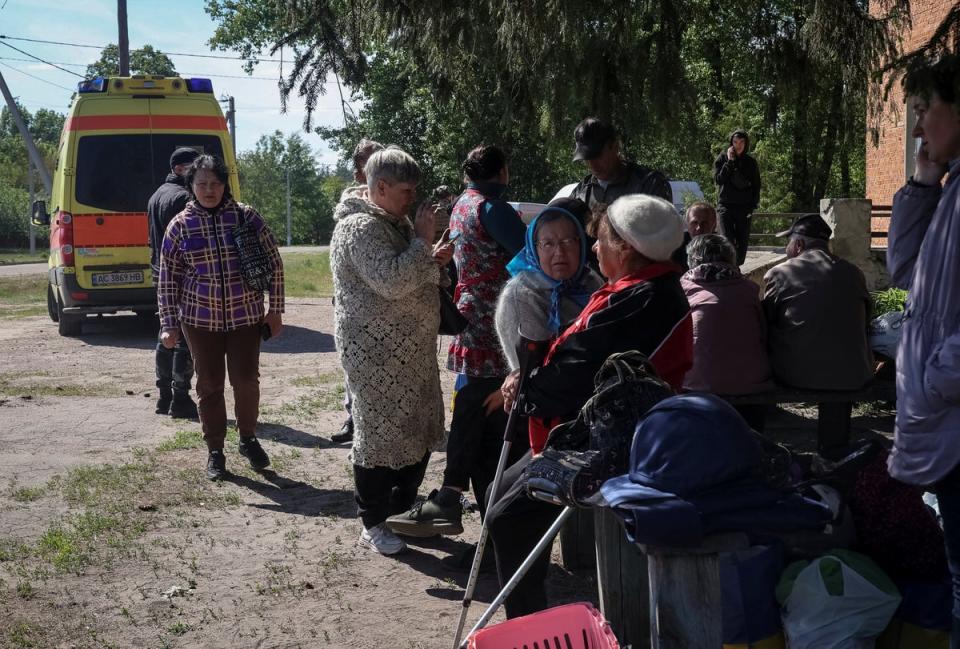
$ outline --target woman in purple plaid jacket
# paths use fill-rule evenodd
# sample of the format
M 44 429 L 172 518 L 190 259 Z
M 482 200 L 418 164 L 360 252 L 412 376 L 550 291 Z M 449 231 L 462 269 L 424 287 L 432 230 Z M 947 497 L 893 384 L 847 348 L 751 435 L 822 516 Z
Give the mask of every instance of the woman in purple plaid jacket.
M 254 435 L 259 411 L 259 356 L 261 335 L 266 338 L 280 334 L 284 306 L 284 280 L 282 263 L 275 239 L 262 218 L 255 210 L 234 200 L 229 191 L 229 173 L 223 161 L 213 155 L 201 155 L 193 162 L 185 178 L 193 200 L 168 225 L 161 248 L 158 300 L 162 328 L 161 341 L 169 349 L 175 345 L 182 329 L 194 359 L 200 415 L 204 438 L 208 448 L 207 475 L 211 480 L 222 479 L 226 473 L 223 449 L 227 422 L 224 387 L 227 374 L 234 394 L 236 420 L 240 438 L 239 451 L 257 471 L 269 465 L 269 458 Z M 240 260 L 233 233 L 234 228 L 244 222 L 250 224 L 259 235 L 260 244 L 269 257 L 273 272 L 269 293 L 269 311 L 265 310 L 263 293 L 246 285 L 240 271 Z

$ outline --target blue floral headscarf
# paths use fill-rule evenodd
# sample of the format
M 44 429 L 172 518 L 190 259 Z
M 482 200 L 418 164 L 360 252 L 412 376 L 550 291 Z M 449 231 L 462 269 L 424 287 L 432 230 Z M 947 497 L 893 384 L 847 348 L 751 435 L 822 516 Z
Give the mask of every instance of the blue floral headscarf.
M 512 277 L 524 272 L 532 272 L 540 275 L 552 286 L 551 303 L 548 319 L 549 328 L 555 334 L 559 333 L 560 325 L 560 303 L 562 298 L 569 298 L 582 307 L 586 305 L 593 291 L 585 287 L 582 281 L 589 271 L 586 262 L 586 235 L 579 221 L 570 211 L 557 207 L 548 207 L 537 215 L 527 228 L 525 238 L 525 247 L 510 261 L 506 268 Z M 536 246 L 536 231 L 541 218 L 550 213 L 559 213 L 574 224 L 580 243 L 580 257 L 577 272 L 568 280 L 555 280 L 545 273 L 541 267 Z

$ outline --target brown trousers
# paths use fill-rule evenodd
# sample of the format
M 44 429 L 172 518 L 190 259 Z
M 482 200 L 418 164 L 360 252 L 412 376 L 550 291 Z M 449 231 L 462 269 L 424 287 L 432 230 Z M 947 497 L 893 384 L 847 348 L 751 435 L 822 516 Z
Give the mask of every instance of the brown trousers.
M 182 328 L 193 356 L 196 376 L 196 390 L 199 401 L 199 413 L 205 442 L 209 450 L 222 449 L 226 435 L 227 417 L 224 395 L 225 377 L 227 373 L 234 394 L 236 422 L 240 437 L 254 437 L 259 409 L 259 374 L 260 324 L 225 332 L 208 331 L 185 325 Z

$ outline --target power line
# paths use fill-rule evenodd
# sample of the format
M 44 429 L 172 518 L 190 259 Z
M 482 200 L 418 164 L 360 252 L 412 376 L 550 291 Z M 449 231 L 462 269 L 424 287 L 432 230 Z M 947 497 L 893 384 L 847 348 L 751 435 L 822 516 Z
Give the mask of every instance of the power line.
M 52 44 L 65 46 L 87 48 L 103 50 L 105 46 L 36 39 L 9 36 L 4 34 L 0 34 L 0 39 L 13 40 L 46 44 Z M 207 54 L 172 52 L 159 52 L 164 54 L 171 55 L 202 58 L 229 60 L 248 60 L 244 57 Z M 257 57 L 259 61 L 279 63 L 279 59 Z M 136 49 L 131 52 L 138 52 L 143 51 L 142 49 Z
M 46 84 L 71 92 L 73 91 L 73 89 L 66 87 L 44 79 L 14 67 L 0 61 L 0 64 L 7 68 Z
M 0 41 L 0 45 L 3 45 L 29 57 L 63 71 L 75 76 L 82 78 L 84 77 L 72 71 L 55 64 L 49 62 L 39 57 L 33 55 L 5 42 Z
M 178 71 L 177 75 L 186 75 L 196 77 L 233 78 L 234 79 L 246 79 L 276 81 L 276 78 L 272 77 L 245 75 L 229 75 L 206 73 L 195 73 L 183 71 Z M 62 65 L 76 67 L 88 67 L 88 64 L 61 62 L 53 62 L 50 64 Z M 11 57 L 6 57 L 0 56 L 0 60 L 16 61 L 21 62 L 33 62 L 33 59 L 26 59 Z

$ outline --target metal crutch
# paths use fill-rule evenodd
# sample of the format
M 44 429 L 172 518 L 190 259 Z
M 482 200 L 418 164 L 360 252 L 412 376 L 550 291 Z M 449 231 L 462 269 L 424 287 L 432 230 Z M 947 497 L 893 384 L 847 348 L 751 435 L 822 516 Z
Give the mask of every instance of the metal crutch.
M 494 496 L 498 493 L 507 461 L 515 436 L 516 421 L 521 415 L 523 390 L 529 370 L 540 363 L 545 341 L 532 341 L 521 336 L 518 345 L 520 376 L 516 398 L 511 407 L 504 433 L 501 451 L 490 492 Z M 468 610 L 471 604 L 488 535 L 487 516 L 483 517 L 481 530 L 467 582 L 455 638 L 454 649 L 459 647 Z
M 573 507 L 565 506 L 557 518 L 524 561 L 515 572 L 481 616 L 461 644 L 456 645 L 454 649 L 466 649 L 469 637 L 485 626 L 505 600 L 512 592 L 518 583 L 523 578 L 540 555 L 553 541 L 565 522 L 573 512 Z M 559 500 L 554 498 L 543 498 L 544 494 L 538 494 L 543 499 L 556 504 L 561 504 Z

